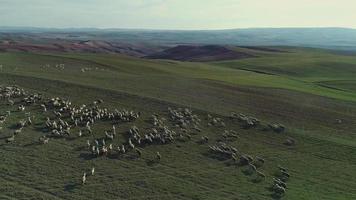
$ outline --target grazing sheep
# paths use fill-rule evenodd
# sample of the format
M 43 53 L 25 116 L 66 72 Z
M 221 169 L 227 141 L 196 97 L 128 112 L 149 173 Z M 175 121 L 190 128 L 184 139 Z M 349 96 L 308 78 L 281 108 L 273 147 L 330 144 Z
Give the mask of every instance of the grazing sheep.
M 193 129 L 199 132 L 203 131 L 197 126 L 193 126 L 195 127 Z
M 263 173 L 257 170 L 256 169 L 256 174 L 260 177 L 264 178 L 265 180 L 266 177 L 267 176 Z
M 274 132 L 279 133 L 283 133 L 285 130 L 286 129 L 284 125 L 280 124 L 268 124 L 268 127 L 274 131 Z
M 30 125 L 32 125 L 32 121 L 30 115 L 27 120 L 27 123 Z
M 156 158 L 159 162 L 161 159 L 161 155 L 158 151 L 156 154 Z
M 9 143 L 15 141 L 15 135 L 13 135 L 5 140 L 7 141 L 5 142 Z
M 251 162 L 250 161 L 246 155 L 243 155 L 241 156 L 239 161 L 240 165 L 247 165 Z
M 287 188 L 287 184 L 280 179 L 278 178 L 274 178 L 274 185 L 278 185 L 286 189 Z
M 100 155 L 100 151 L 99 147 L 95 147 L 96 151 L 96 155 L 99 156 Z
M 87 146 L 89 150 L 91 146 L 91 145 L 89 140 L 87 140 Z
M 257 171 L 257 167 L 254 165 L 250 163 L 247 165 L 249 165 L 249 169 L 255 172 Z
M 133 149 L 135 149 L 135 146 L 132 142 L 130 137 L 128 141 L 129 146 Z
M 82 137 L 82 130 L 80 130 L 78 134 L 79 137 Z
M 278 168 L 281 170 L 279 171 L 289 171 L 287 169 L 279 165 L 278 164 Z
M 105 133 L 106 139 L 114 140 L 112 139 L 114 139 L 114 135 L 109 134 L 106 130 Z
M 126 153 L 125 146 L 123 144 L 121 147 L 121 152 L 125 154 Z
M 142 151 L 136 148 L 136 150 L 135 148 L 137 155 L 138 153 L 138 157 L 141 157 L 142 155 Z
M 256 160 L 261 163 L 265 163 L 265 160 L 262 158 L 258 156 L 256 156 Z
M 93 166 L 91 170 L 91 175 L 93 176 L 95 172 L 95 168 Z
M 22 132 L 22 128 L 20 128 L 14 131 L 14 135 L 17 135 L 21 133 Z
M 44 144 L 48 144 L 49 140 L 50 139 L 45 136 L 41 136 L 39 139 L 39 143 Z
M 13 104 L 14 106 L 14 101 L 9 99 L 8 100 L 8 105 L 12 106 Z
M 43 104 L 41 104 L 41 109 L 42 107 L 43 112 L 47 112 L 47 109 L 45 105 Z
M 84 185 L 86 182 L 86 173 L 84 173 L 82 177 L 82 184 Z
M 290 174 L 289 173 L 285 171 L 281 171 L 282 175 L 283 176 L 289 178 L 290 176 Z
M 276 194 L 280 196 L 283 195 L 286 191 L 286 189 L 282 187 L 277 184 L 273 186 L 273 189 L 275 193 Z
M 285 145 L 290 146 L 294 146 L 296 143 L 295 139 L 291 138 L 290 138 L 286 139 L 286 141 L 284 143 Z
M 25 106 L 21 105 L 18 107 L 18 111 L 25 111 Z
M 113 130 L 113 135 L 116 136 L 116 128 L 114 124 L 112 128 Z
M 206 136 L 202 136 L 201 139 L 200 143 L 201 142 L 203 144 L 208 143 L 209 142 L 209 138 Z

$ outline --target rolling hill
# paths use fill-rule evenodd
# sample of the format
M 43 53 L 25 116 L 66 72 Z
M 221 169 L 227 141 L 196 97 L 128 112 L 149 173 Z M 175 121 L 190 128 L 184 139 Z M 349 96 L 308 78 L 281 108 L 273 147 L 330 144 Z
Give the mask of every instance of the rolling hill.
M 0 86 L 16 85 L 31 94 L 35 93 L 43 95 L 42 101 L 26 106 L 25 112 L 17 110 L 23 103 L 20 98 L 14 98 L 14 106 L 5 99 L 0 99 L 0 115 L 6 115 L 7 111 L 11 111 L 0 131 L 0 171 L 0 199 L 206 199 L 277 199 L 271 188 L 274 178 L 279 176 L 279 166 L 287 168 L 290 175 L 286 192 L 280 199 L 326 199 L 335 200 L 356 198 L 356 184 L 354 180 L 356 168 L 356 136 L 354 132 L 356 116 L 356 95 L 354 91 L 356 57 L 317 49 L 284 47 L 230 47 L 227 54 L 250 55 L 243 59 L 239 59 L 210 61 L 211 50 L 227 51 L 225 47 L 204 46 L 196 48 L 177 47 L 166 51 L 171 52 L 177 50 L 190 53 L 183 60 L 207 62 L 187 62 L 141 58 L 118 54 L 35 52 L 1 52 Z M 107 108 L 108 112 L 124 109 L 142 114 L 136 121 L 99 120 L 92 127 L 92 133 L 79 137 L 77 132 L 86 130 L 85 125 L 72 128 L 70 136 L 56 138 L 50 137 L 49 144 L 40 145 L 37 138 L 49 134 L 45 129 L 46 118 L 57 119 L 53 111 L 59 111 L 48 106 L 49 111 L 43 112 L 40 105 L 56 97 L 70 100 L 73 107 L 78 108 L 84 103 L 88 109 L 93 108 L 93 101 L 104 100 L 99 108 Z M 117 136 L 112 140 L 105 141 L 116 146 L 127 145 L 129 129 L 138 126 L 141 135 L 152 130 L 152 115 L 156 115 L 168 129 L 177 132 L 172 142 L 138 146 L 142 154 L 139 158 L 133 149 L 122 155 L 93 156 L 87 148 L 87 139 L 91 142 L 105 138 L 105 131 L 110 130 L 113 124 L 117 127 Z M 257 169 L 267 177 L 259 180 L 255 173 L 250 174 L 248 166 L 242 165 L 231 158 L 214 154 L 209 147 L 220 143 L 237 148 L 239 156 L 246 155 L 263 158 L 265 163 Z M 197 125 L 201 132 L 188 125 L 187 131 L 190 136 L 178 137 L 185 132 L 178 128 L 168 108 L 183 112 L 180 108 L 188 108 L 186 116 L 196 115 L 200 121 Z M 258 118 L 261 124 L 247 129 L 243 122 L 230 117 L 232 112 Z M 32 125 L 26 126 L 13 142 L 6 142 L 16 129 L 15 124 L 29 116 L 33 117 Z M 285 132 L 279 133 L 266 128 L 268 124 L 283 124 L 286 128 Z M 83 172 L 87 172 L 95 166 L 95 176 L 88 176 L 85 186 L 81 184 Z M 295 140 L 295 145 L 286 145 L 286 140 Z M 159 161 L 154 162 L 158 151 L 162 157 Z M 63 120 L 71 121 L 70 116 L 63 115 Z M 224 124 L 214 125 L 215 121 L 222 120 Z M 179 59 L 174 55 L 164 59 Z M 228 137 L 235 132 L 238 138 Z
M 227 60 L 231 60 L 254 57 L 253 56 L 244 52 L 239 52 L 235 50 L 230 49 L 227 47 L 215 45 L 200 46 L 178 45 L 178 46 L 171 48 L 165 50 L 145 57 L 147 58 L 154 59 L 166 59 L 170 60 L 189 61 L 197 62 L 212 61 Z

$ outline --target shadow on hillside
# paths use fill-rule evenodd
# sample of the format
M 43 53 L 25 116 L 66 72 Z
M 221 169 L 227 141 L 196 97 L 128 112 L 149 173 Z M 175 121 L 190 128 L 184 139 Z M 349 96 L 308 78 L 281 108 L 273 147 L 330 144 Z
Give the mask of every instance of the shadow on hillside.
M 72 183 L 65 185 L 64 190 L 65 191 L 69 192 L 74 190 L 74 189 L 80 185 L 81 184 L 75 183 Z
M 93 153 L 80 153 L 79 158 L 86 160 L 92 160 L 96 158 L 96 157 L 91 154 Z
M 23 147 L 28 147 L 40 145 L 40 143 L 38 142 L 34 142 L 30 143 L 23 145 Z

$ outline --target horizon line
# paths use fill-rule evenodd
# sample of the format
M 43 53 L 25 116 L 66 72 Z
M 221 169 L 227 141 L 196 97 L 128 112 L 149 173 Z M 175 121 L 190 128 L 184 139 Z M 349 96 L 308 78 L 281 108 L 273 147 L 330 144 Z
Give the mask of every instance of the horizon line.
M 0 24 L 0 30 L 5 29 L 19 29 L 17 30 L 26 29 L 43 29 L 62 30 L 66 30 L 70 29 L 74 30 L 87 29 L 102 30 L 100 31 L 111 30 L 126 30 L 147 31 L 221 31 L 236 30 L 257 29 L 348 29 L 355 30 L 356 28 L 354 27 L 337 27 L 329 26 L 331 27 L 325 26 L 304 26 L 297 27 L 299 26 L 281 27 L 252 27 L 236 28 L 232 28 L 210 29 L 182 29 L 176 28 L 178 29 L 150 28 L 130 28 L 108 27 L 48 27 L 26 26 L 1 26 Z

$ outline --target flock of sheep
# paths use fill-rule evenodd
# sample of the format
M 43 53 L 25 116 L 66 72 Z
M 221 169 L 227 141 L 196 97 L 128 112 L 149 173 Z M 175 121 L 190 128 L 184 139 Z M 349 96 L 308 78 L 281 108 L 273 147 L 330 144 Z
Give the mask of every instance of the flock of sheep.
M 72 136 L 81 137 L 93 136 L 94 139 L 88 139 L 85 145 L 88 151 L 93 157 L 115 155 L 120 156 L 130 153 L 134 153 L 138 158 L 142 156 L 143 150 L 146 146 L 174 143 L 176 141 L 184 141 L 191 140 L 193 135 L 203 132 L 203 127 L 215 127 L 223 130 L 220 135 L 222 139 L 217 141 L 214 145 L 206 145 L 210 153 L 220 158 L 229 159 L 237 166 L 245 166 L 247 175 L 255 174 L 255 180 L 261 181 L 265 179 L 266 175 L 260 170 L 266 160 L 258 156 L 253 157 L 245 153 L 240 152 L 237 147 L 232 146 L 227 143 L 232 140 L 236 140 L 239 136 L 236 130 L 226 130 L 226 124 L 222 118 L 210 116 L 209 114 L 206 119 L 207 123 L 203 124 L 202 120 L 191 109 L 185 108 L 177 108 L 179 109 L 168 108 L 168 119 L 157 114 L 153 114 L 147 121 L 150 127 L 143 130 L 133 124 L 125 134 L 125 141 L 120 144 L 115 144 L 115 139 L 118 135 L 118 127 L 123 123 L 133 123 L 141 117 L 141 113 L 125 109 L 121 110 L 111 110 L 101 107 L 103 100 L 99 99 L 88 105 L 74 106 L 71 101 L 57 97 L 53 98 L 46 98 L 39 94 L 29 94 L 22 89 L 16 86 L 0 87 L 0 100 L 5 101 L 11 106 L 17 105 L 17 112 L 26 112 L 26 108 L 30 106 L 38 106 L 41 113 L 47 117 L 43 124 L 45 134 L 38 138 L 39 144 L 48 144 L 51 138 L 74 137 Z M 274 178 L 274 182 L 272 189 L 275 195 L 282 196 L 286 190 L 286 182 L 290 176 L 286 168 L 280 167 L 280 176 Z M 261 122 L 258 119 L 241 114 L 232 113 L 230 117 L 232 121 L 237 120 L 243 128 L 247 129 L 261 126 Z M 16 136 L 20 134 L 25 127 L 31 125 L 33 116 L 29 115 L 23 119 L 19 121 L 12 135 L 5 140 L 9 143 L 15 141 Z M 109 129 L 102 131 L 106 135 L 100 138 L 96 138 L 92 128 L 99 122 L 108 122 L 111 124 Z M 266 129 L 279 133 L 284 132 L 285 128 L 282 124 L 269 124 L 262 127 Z M 94 167 L 88 172 L 84 172 L 82 178 L 82 184 L 86 183 L 88 175 L 94 176 L 95 169 Z M 4 115 L 0 115 L 0 132 L 1 126 L 11 114 L 10 110 Z M 202 135 L 198 142 L 202 145 L 210 143 L 208 136 Z M 154 155 L 154 159 L 157 163 L 163 158 L 159 151 Z M 287 144 L 291 145 L 295 144 L 295 140 L 289 139 Z

